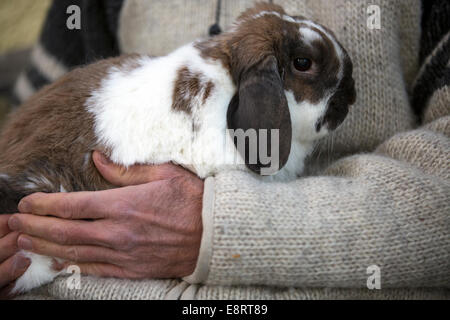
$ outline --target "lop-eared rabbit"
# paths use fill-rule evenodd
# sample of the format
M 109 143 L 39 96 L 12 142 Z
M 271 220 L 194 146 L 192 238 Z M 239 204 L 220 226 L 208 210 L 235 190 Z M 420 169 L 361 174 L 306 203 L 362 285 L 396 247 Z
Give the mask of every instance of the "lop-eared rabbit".
M 104 60 L 72 71 L 36 94 L 11 115 L 0 136 L 0 213 L 14 213 L 21 198 L 35 192 L 69 192 L 87 190 L 102 190 L 114 187 L 105 181 L 96 169 L 91 157 L 93 150 L 100 150 L 115 163 L 125 166 L 173 162 L 188 168 L 202 178 L 224 170 L 248 170 L 258 176 L 267 171 L 269 179 L 281 181 L 293 179 L 302 173 L 305 157 L 313 150 L 314 142 L 339 126 L 346 117 L 349 107 L 356 100 L 351 60 L 332 32 L 325 27 L 299 16 L 288 16 L 280 6 L 261 3 L 241 14 L 228 31 L 209 39 L 192 42 L 165 56 L 130 55 Z M 52 258 L 24 252 L 33 261 L 24 275 L 17 280 L 13 292 L 23 292 L 51 281 L 59 274 L 51 268 Z M 237 132 L 253 133 L 253 146 L 250 133 L 245 140 L 244 148 L 240 148 Z

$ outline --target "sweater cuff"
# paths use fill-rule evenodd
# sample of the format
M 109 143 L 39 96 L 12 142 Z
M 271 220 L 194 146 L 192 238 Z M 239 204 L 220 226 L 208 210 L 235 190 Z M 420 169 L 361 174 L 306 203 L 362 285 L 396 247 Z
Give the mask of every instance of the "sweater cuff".
M 192 284 L 199 283 L 204 283 L 208 277 L 210 262 L 212 254 L 212 250 L 214 221 L 214 207 L 215 185 L 215 181 L 213 177 L 207 177 L 204 183 L 204 187 L 202 211 L 202 220 L 203 230 L 201 243 L 196 268 L 192 274 L 183 278 L 187 282 Z

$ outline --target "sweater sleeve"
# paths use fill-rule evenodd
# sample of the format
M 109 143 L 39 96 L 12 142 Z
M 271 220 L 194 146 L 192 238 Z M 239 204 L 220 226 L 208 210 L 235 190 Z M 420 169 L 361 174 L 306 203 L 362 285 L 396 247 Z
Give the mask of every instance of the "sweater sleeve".
M 375 265 L 380 269 L 382 287 L 450 287 L 450 119 L 448 107 L 448 90 L 434 100 L 440 105 L 429 106 L 442 111 L 434 113 L 444 115 L 416 130 L 398 134 L 385 142 L 373 154 L 357 155 L 342 159 L 326 169 L 322 176 L 302 178 L 290 183 L 265 183 L 244 172 L 225 172 L 207 180 L 205 186 L 203 215 L 204 231 L 198 263 L 194 274 L 186 278 L 188 282 L 227 285 L 259 285 L 309 287 L 366 287 L 368 267 Z

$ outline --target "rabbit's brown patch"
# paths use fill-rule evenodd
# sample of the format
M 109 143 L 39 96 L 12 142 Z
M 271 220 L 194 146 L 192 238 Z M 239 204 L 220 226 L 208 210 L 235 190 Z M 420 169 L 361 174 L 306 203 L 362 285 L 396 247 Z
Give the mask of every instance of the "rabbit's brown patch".
M 62 187 L 67 191 L 106 189 L 112 187 L 101 176 L 96 169 L 91 159 L 91 152 L 97 149 L 109 155 L 109 151 L 101 148 L 95 136 L 93 115 L 87 111 L 85 107 L 86 101 L 99 86 L 112 67 L 129 71 L 138 66 L 133 60 L 133 56 L 122 56 L 122 57 L 103 60 L 85 67 L 76 69 L 62 77 L 58 80 L 42 89 L 21 106 L 17 111 L 11 114 L 0 135 L 0 173 L 9 175 L 9 185 L 16 194 L 25 195 L 38 191 L 51 192 L 58 192 Z M 14 207 L 8 203 L 8 208 Z
M 206 84 L 203 95 L 203 103 L 207 102 L 206 101 L 209 97 L 211 93 L 214 88 L 214 83 L 212 81 L 208 81 Z
M 195 72 L 191 72 L 187 66 L 184 66 L 178 70 L 173 92 L 172 109 L 176 111 L 182 111 L 189 115 L 192 115 L 193 99 L 198 99 L 201 93 L 202 102 L 205 103 L 214 88 L 214 84 L 211 80 L 207 80 L 199 73 Z
M 191 116 L 192 112 L 192 99 L 200 93 L 201 87 L 201 83 L 200 79 L 201 75 L 197 73 L 191 73 L 188 67 L 184 66 L 178 70 L 173 92 L 172 109 L 176 111 L 181 111 L 186 113 Z

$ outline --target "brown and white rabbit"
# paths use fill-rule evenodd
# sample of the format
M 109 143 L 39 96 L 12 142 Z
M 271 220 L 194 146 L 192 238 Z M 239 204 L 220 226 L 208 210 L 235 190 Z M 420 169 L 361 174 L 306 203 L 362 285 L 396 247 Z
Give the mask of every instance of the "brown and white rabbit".
M 332 32 L 318 24 L 300 17 L 288 16 L 280 6 L 261 3 L 243 13 L 228 31 L 213 38 L 190 43 L 163 57 L 151 57 L 143 55 L 124 56 L 106 60 L 75 70 L 40 91 L 14 113 L 5 127 L 0 138 L 0 213 L 15 213 L 20 198 L 35 192 L 56 192 L 105 189 L 114 187 L 104 180 L 95 168 L 91 156 L 93 150 L 99 150 L 108 155 L 113 162 L 125 166 L 136 164 L 157 164 L 172 161 L 190 169 L 203 179 L 222 170 L 243 169 L 241 164 L 223 160 L 238 157 L 245 162 L 244 168 L 258 174 L 271 165 L 259 158 L 252 163 L 250 152 L 237 150 L 236 141 L 226 129 L 254 129 L 261 148 L 271 151 L 271 130 L 278 130 L 278 159 L 274 159 L 280 169 L 270 178 L 280 180 L 293 179 L 302 172 L 305 158 L 313 149 L 314 142 L 341 124 L 355 100 L 355 93 L 351 60 Z M 26 252 L 33 261 L 25 274 L 16 282 L 14 292 L 23 292 L 53 280 L 58 273 L 51 269 L 51 258 Z M 260 129 L 268 129 L 269 136 L 263 137 Z

